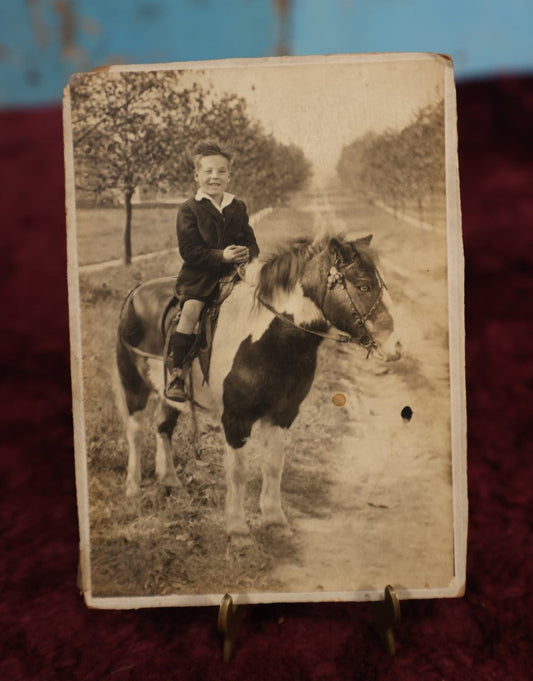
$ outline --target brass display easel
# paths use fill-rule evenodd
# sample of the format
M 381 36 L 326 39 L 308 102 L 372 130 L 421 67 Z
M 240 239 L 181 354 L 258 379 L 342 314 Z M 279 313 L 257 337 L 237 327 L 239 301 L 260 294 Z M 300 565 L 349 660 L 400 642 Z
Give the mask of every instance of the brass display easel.
M 396 651 L 394 635 L 394 626 L 400 623 L 401 617 L 400 602 L 398 597 L 392 586 L 388 585 L 384 591 L 384 600 L 373 603 L 372 612 L 373 612 L 374 626 L 380 638 L 385 651 L 390 655 L 394 655 Z
M 400 623 L 401 615 L 399 599 L 392 586 L 388 585 L 384 591 L 384 600 L 373 603 L 372 609 L 374 626 L 381 640 L 384 650 L 390 655 L 395 655 L 394 626 Z M 240 606 L 235 605 L 230 594 L 225 594 L 220 604 L 218 616 L 218 629 L 223 638 L 223 662 L 229 662 L 233 656 L 236 647 L 239 628 L 243 613 Z
M 236 645 L 242 613 L 240 606 L 235 605 L 232 598 L 229 594 L 225 594 L 222 599 L 219 609 L 218 620 L 218 630 L 223 637 L 223 658 L 224 662 L 229 662 L 233 656 Z

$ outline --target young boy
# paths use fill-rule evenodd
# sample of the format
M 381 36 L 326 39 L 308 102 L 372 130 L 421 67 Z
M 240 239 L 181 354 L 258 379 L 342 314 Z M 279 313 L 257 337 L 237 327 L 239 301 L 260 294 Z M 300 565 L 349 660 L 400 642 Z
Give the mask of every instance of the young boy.
M 183 362 L 195 339 L 194 330 L 204 305 L 216 296 L 219 279 L 230 273 L 235 266 L 247 262 L 257 256 L 259 251 L 253 230 L 250 225 L 245 204 L 226 191 L 230 179 L 231 155 L 216 142 L 202 141 L 194 149 L 194 177 L 198 185 L 198 192 L 180 207 L 177 220 L 177 233 L 179 250 L 184 262 L 177 279 L 176 290 L 182 307 L 179 321 L 171 341 L 172 345 L 174 368 L 166 389 L 167 398 L 180 402 L 187 399 L 184 387 Z

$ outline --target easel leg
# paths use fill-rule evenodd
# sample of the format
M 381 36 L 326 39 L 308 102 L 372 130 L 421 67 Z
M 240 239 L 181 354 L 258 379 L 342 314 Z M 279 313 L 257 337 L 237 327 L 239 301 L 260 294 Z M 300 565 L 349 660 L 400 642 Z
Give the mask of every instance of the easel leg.
M 394 655 L 396 651 L 393 627 L 399 623 L 401 618 L 400 604 L 399 599 L 392 586 L 388 585 L 385 589 L 384 594 L 384 600 L 373 604 L 373 613 L 374 625 L 380 637 L 383 646 L 386 652 L 390 655 Z
M 233 656 L 235 650 L 240 623 L 242 616 L 241 609 L 233 603 L 233 599 L 229 594 L 225 594 L 220 605 L 218 619 L 218 629 L 224 638 L 223 645 L 223 659 L 226 663 L 230 661 Z

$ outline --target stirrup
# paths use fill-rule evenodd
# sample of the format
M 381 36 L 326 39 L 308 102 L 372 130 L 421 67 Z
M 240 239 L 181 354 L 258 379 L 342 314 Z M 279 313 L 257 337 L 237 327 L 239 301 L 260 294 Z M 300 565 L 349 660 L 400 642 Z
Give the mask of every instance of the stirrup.
M 174 375 L 165 387 L 164 393 L 166 398 L 173 401 L 181 402 L 185 402 L 188 398 L 185 387 L 185 383 L 182 377 L 178 375 Z

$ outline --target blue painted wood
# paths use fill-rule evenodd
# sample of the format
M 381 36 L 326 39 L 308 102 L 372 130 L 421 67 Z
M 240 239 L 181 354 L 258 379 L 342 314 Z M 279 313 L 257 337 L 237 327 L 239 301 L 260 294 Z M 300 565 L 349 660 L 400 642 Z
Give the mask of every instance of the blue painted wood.
M 59 101 L 63 87 L 72 73 L 89 70 L 99 65 L 117 63 L 150 63 L 233 57 L 255 57 L 275 54 L 278 38 L 277 7 L 271 0 L 0 0 L 0 105 L 19 105 Z
M 460 78 L 484 76 L 500 72 L 533 71 L 533 0 L 328 0 L 294 0 L 292 45 L 294 54 L 315 54 L 345 52 L 381 52 L 385 51 L 434 52 L 449 54 L 454 60 L 456 75 Z
M 533 0 L 355 0 L 286 0 L 290 9 L 289 34 L 287 39 L 280 24 L 280 0 L 0 0 L 0 106 L 59 102 L 62 88 L 72 73 L 111 63 L 149 63 L 218 58 L 266 56 L 275 54 L 280 40 L 285 37 L 293 54 L 396 51 L 428 51 L 448 53 L 454 60 L 458 78 L 490 75 L 496 72 L 533 70 L 533 41 L 529 35 L 533 24 Z

